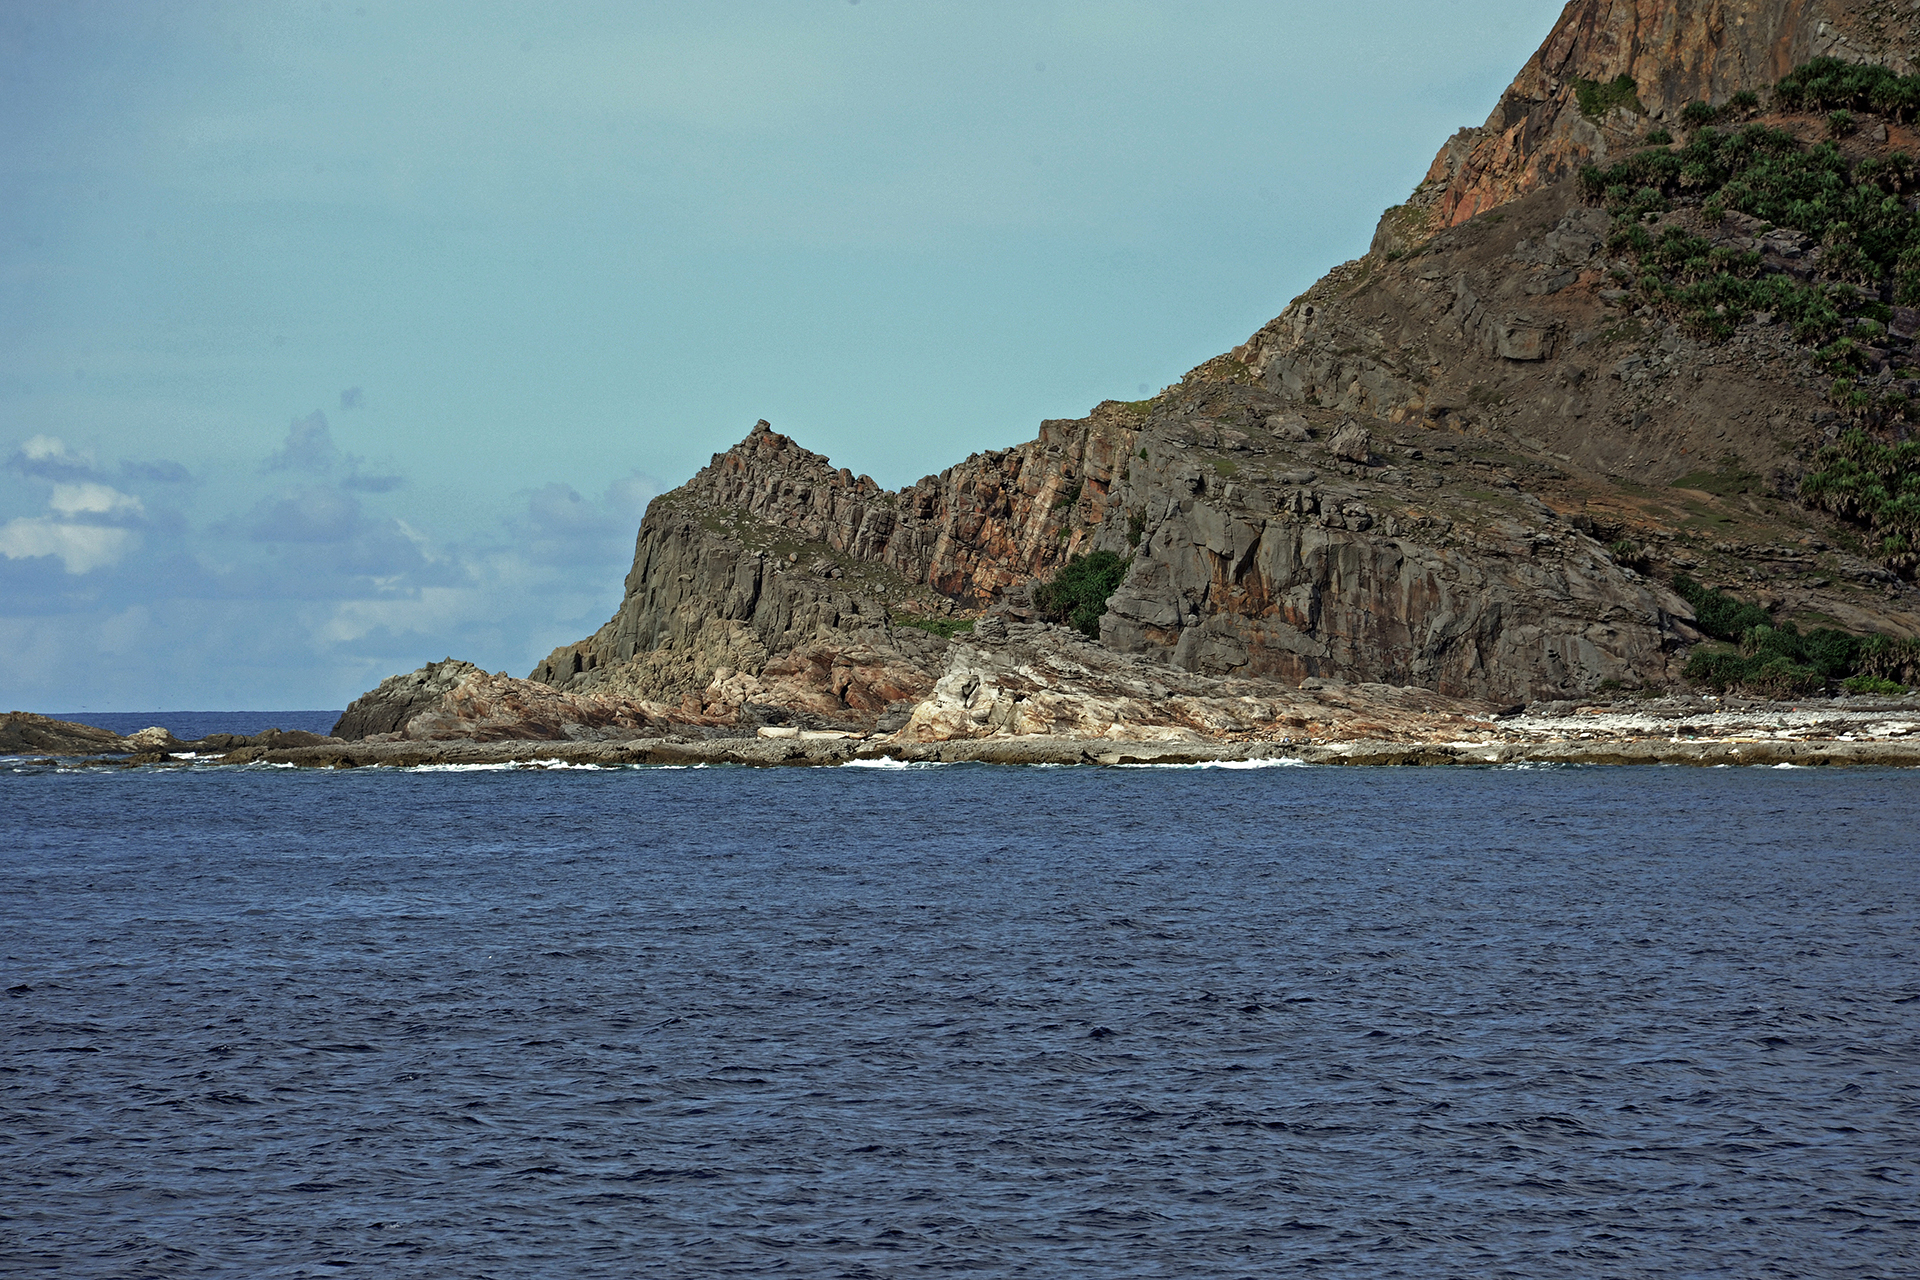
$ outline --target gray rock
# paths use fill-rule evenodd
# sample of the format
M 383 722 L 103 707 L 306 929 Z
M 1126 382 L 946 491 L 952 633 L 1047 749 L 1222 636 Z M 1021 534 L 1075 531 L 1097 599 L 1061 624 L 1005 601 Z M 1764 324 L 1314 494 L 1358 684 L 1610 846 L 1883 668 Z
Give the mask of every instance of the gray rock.
M 1329 444 L 1336 457 L 1359 464 L 1366 464 L 1372 457 L 1372 436 L 1370 431 L 1356 423 L 1344 424 L 1335 434 Z
M 333 729 L 333 737 L 345 740 L 359 740 L 375 734 L 402 732 L 414 716 L 438 707 L 447 693 L 471 677 L 486 674 L 473 663 L 447 658 L 412 672 L 390 677 L 374 689 L 351 703 Z

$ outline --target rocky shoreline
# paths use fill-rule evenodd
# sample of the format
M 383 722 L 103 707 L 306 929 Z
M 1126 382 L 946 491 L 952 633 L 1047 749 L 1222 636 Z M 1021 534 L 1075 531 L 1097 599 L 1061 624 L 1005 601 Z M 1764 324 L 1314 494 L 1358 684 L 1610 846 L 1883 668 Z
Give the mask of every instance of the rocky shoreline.
M 1018 735 L 912 742 L 899 735 L 767 729 L 751 737 L 693 737 L 681 734 L 590 741 L 537 739 L 401 741 L 349 741 L 309 734 L 216 735 L 192 742 L 155 742 L 154 730 L 101 751 L 100 730 L 43 720 L 73 733 L 68 751 L 10 748 L 14 765 L 192 768 L 251 765 L 314 768 L 457 766 L 804 766 L 956 764 L 1083 766 L 1274 765 L 1405 766 L 1623 765 L 1920 767 L 1920 699 L 1911 697 L 1875 703 L 1854 699 L 1727 705 L 1698 700 L 1657 707 L 1554 704 L 1483 722 L 1480 732 L 1445 740 L 1366 739 L 1299 741 L 1264 739 L 1144 742 L 1101 737 Z

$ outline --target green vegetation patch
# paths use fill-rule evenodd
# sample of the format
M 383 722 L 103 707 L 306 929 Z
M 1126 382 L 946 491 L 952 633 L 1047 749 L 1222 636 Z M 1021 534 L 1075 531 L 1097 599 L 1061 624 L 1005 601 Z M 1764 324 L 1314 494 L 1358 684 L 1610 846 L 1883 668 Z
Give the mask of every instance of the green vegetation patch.
M 1707 588 L 1686 574 L 1677 574 L 1673 581 L 1674 591 L 1694 609 L 1698 628 L 1707 635 L 1724 640 L 1736 640 L 1753 627 L 1771 625 L 1771 615 L 1759 606 L 1743 601 L 1716 589 Z
M 927 617 L 911 614 L 889 614 L 889 620 L 893 625 L 910 627 L 926 631 L 946 639 L 972 631 L 974 620 L 942 617 Z
M 1914 182 L 1914 165 L 1903 155 L 1852 165 L 1832 142 L 1806 147 L 1786 131 L 1752 123 L 1734 131 L 1701 128 L 1681 150 L 1644 149 L 1607 168 L 1588 166 L 1581 174 L 1583 192 L 1614 214 L 1607 247 L 1639 262 L 1638 290 L 1657 307 L 1677 314 L 1702 337 L 1723 340 L 1756 311 L 1768 311 L 1792 326 L 1798 340 L 1815 344 L 1837 337 L 1850 316 L 1872 317 L 1881 285 L 1890 284 L 1900 301 L 1920 301 L 1920 216 L 1908 208 L 1905 195 Z M 1645 220 L 1673 208 L 1676 202 L 1700 202 L 1710 219 L 1732 210 L 1800 231 L 1822 243 L 1824 283 L 1803 283 L 1781 274 L 1762 275 L 1760 255 L 1719 247 L 1676 226 L 1652 233 Z
M 1886 357 L 1884 341 L 1893 303 L 1920 307 L 1920 171 L 1904 153 L 1852 162 L 1832 140 L 1805 146 L 1790 132 L 1756 123 L 1718 130 L 1708 120 L 1751 108 L 1752 103 L 1719 111 L 1695 103 L 1682 114 L 1697 130 L 1680 149 L 1644 148 L 1607 167 L 1589 166 L 1580 174 L 1584 195 L 1610 211 L 1609 251 L 1633 261 L 1632 298 L 1676 318 L 1698 338 L 1724 342 L 1743 322 L 1762 312 L 1789 326 L 1797 341 L 1816 348 L 1814 359 L 1830 378 L 1829 400 L 1855 426 L 1840 441 L 1821 450 L 1800 489 L 1801 501 L 1867 528 L 1881 558 L 1910 577 L 1920 563 L 1920 443 L 1882 443 L 1869 433 L 1920 419 L 1912 379 L 1868 376 Z M 1829 133 L 1839 137 L 1853 130 L 1855 111 L 1910 121 L 1920 116 L 1920 77 L 1824 58 L 1798 68 L 1774 87 L 1775 102 L 1787 110 L 1829 114 Z M 1708 224 L 1732 211 L 1800 233 L 1820 244 L 1820 281 L 1804 281 L 1766 269 L 1761 255 L 1718 245 L 1680 226 L 1654 227 L 1655 219 L 1679 205 L 1697 205 Z M 1697 473 L 1676 483 L 1726 497 L 1760 490 L 1758 477 L 1725 466 L 1718 473 Z
M 1109 551 L 1102 550 L 1072 559 L 1056 573 L 1052 580 L 1035 589 L 1034 598 L 1037 609 L 1049 621 L 1066 623 L 1091 638 L 1099 638 L 1099 618 L 1105 613 L 1108 600 L 1123 580 L 1132 561 Z
M 1883 636 L 1856 636 L 1834 628 L 1820 627 L 1803 633 L 1791 622 L 1775 622 L 1763 608 L 1702 585 L 1684 574 L 1675 577 L 1674 589 L 1695 609 L 1699 630 L 1732 646 L 1700 646 L 1690 655 L 1683 674 L 1689 681 L 1721 693 L 1735 691 L 1770 699 L 1817 695 L 1834 683 L 1854 693 L 1897 693 L 1920 677 L 1920 642 Z
M 1737 649 L 1703 647 L 1693 652 L 1684 671 L 1688 679 L 1720 692 L 1737 690 L 1758 696 L 1776 698 L 1814 695 L 1824 692 L 1828 684 L 1855 676 L 1862 641 L 1844 632 L 1822 628 L 1803 635 L 1790 623 L 1753 625 L 1742 635 Z
M 1857 427 L 1844 433 L 1839 441 L 1820 450 L 1813 460 L 1813 470 L 1802 480 L 1799 493 L 1803 502 L 1867 526 L 1879 537 L 1878 551 L 1891 562 L 1911 569 L 1920 548 L 1920 440 L 1883 445 Z
M 1645 109 L 1638 97 L 1636 84 L 1631 76 L 1623 74 L 1608 83 L 1579 79 L 1573 81 L 1580 110 L 1588 118 L 1597 121 L 1615 108 L 1623 107 L 1639 114 L 1645 114 Z
M 1691 473 L 1674 481 L 1672 487 L 1706 492 L 1722 498 L 1762 492 L 1764 488 L 1762 477 L 1748 468 L 1739 457 L 1729 454 L 1718 470 Z
M 1920 76 L 1901 76 L 1884 67 L 1847 63 L 1833 57 L 1816 58 L 1791 72 L 1774 87 L 1775 105 L 1787 110 L 1813 113 L 1843 110 L 1869 112 L 1902 121 L 1913 120 L 1920 111 Z

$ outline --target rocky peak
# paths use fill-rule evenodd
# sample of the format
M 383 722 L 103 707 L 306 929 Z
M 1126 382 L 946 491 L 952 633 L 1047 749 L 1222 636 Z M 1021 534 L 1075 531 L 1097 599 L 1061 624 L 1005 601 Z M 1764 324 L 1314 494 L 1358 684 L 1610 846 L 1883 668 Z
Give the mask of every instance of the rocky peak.
M 1737 92 L 1765 90 L 1801 63 L 1820 56 L 1882 64 L 1907 74 L 1920 47 L 1920 18 L 1913 5 L 1892 0 L 1570 0 L 1553 30 L 1502 96 L 1484 126 L 1462 130 L 1443 146 L 1412 202 L 1389 212 L 1376 236 L 1376 249 L 1396 250 L 1567 177 L 1676 120 L 1690 101 L 1723 104 Z

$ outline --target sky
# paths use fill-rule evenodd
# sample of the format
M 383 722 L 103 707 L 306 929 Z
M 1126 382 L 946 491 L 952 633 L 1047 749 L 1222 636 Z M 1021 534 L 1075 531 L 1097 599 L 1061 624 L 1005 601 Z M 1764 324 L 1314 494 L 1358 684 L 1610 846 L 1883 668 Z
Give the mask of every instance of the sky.
M 1330 267 L 1364 252 L 1381 209 L 1405 199 L 1453 129 L 1480 122 L 1558 17 L 1560 0 L 1098 0 L 814 0 L 511 4 L 480 0 L 7 1 L 0 5 L 0 708 L 56 712 L 338 708 L 386 676 L 450 655 L 518 675 L 612 615 L 646 501 L 683 482 L 762 419 L 855 471 L 896 487 L 1113 398 L 1138 399 L 1246 338 Z

